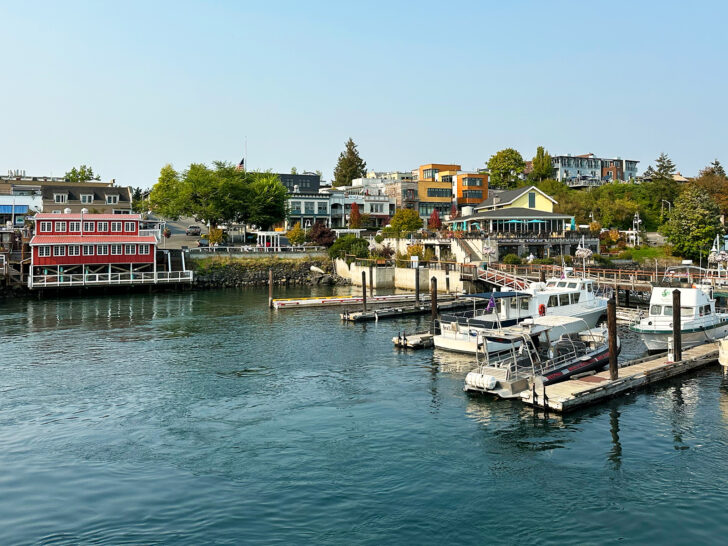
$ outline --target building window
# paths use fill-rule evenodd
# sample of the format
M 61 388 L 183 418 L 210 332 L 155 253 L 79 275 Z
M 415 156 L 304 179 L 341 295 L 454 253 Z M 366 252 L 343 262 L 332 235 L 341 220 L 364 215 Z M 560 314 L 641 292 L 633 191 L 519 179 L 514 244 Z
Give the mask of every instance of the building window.
M 482 187 L 484 181 L 480 178 L 469 177 L 465 177 L 464 179 L 463 177 L 463 185 L 466 186 Z
M 68 247 L 68 255 L 71 256 L 79 256 L 80 254 L 80 246 L 76 245 L 72 245 Z
M 49 246 L 42 246 L 38 247 L 38 256 L 41 257 L 50 257 L 51 255 L 51 247 Z
M 138 254 L 141 255 L 148 255 L 150 250 L 150 245 L 146 244 L 141 244 L 140 246 L 139 244 Z
M 528 197 L 528 204 L 529 208 L 535 208 L 536 204 L 536 196 L 535 192 L 529 192 Z
M 314 207 L 315 203 L 313 202 L 305 202 L 305 214 L 314 214 Z
M 135 245 L 133 244 L 126 244 L 125 247 L 125 254 L 128 255 L 135 255 L 136 253 Z
M 121 232 L 122 230 L 122 222 L 111 222 L 111 232 Z
M 300 201 L 292 201 L 290 202 L 291 212 L 293 214 L 300 214 L 301 212 L 301 205 Z
M 122 253 L 123 249 L 121 244 L 112 244 L 111 247 L 111 255 L 122 255 Z
M 86 222 L 86 220 L 83 224 L 84 233 L 85 232 L 93 232 L 94 230 L 94 222 Z
M 450 188 L 427 188 L 427 197 L 451 197 L 452 193 Z
M 468 199 L 478 199 L 482 200 L 483 194 L 482 190 L 464 190 L 463 193 L 463 198 Z
M 65 256 L 65 246 L 54 246 L 53 252 L 54 256 Z
M 320 214 L 327 214 L 328 210 L 328 204 L 326 203 L 318 203 L 317 208 L 317 213 Z
M 444 182 L 452 183 L 453 181 L 453 176 L 451 175 L 444 175 L 441 177 L 441 181 Z
M 47 222 L 40 222 L 40 232 L 52 232 L 52 222 L 51 222 L 45 221 Z
M 93 194 L 81 194 L 80 197 L 81 203 L 86 204 L 92 204 L 94 200 L 94 198 Z
M 127 232 L 134 232 L 135 230 L 135 223 L 133 222 L 125 222 L 124 225 L 124 230 Z
M 109 250 L 108 249 L 108 245 L 104 244 L 97 246 L 97 255 L 108 255 Z
M 106 195 L 106 204 L 118 204 L 119 200 L 119 196 L 117 195 Z
M 98 222 L 97 225 L 97 230 L 100 232 L 107 232 L 108 230 L 108 222 Z
M 66 194 L 54 194 L 54 202 L 56 203 L 63 204 L 67 203 L 68 199 L 68 195 Z
M 66 232 L 66 226 L 67 228 L 66 222 L 55 222 L 55 231 L 58 232 Z
M 425 169 L 423 172 L 423 178 L 425 179 L 434 180 L 436 176 L 439 172 L 439 169 Z
M 80 232 L 81 226 L 81 222 L 73 221 L 69 223 L 69 232 Z
M 94 255 L 94 246 L 92 245 L 83 245 L 83 255 L 86 256 L 90 256 Z

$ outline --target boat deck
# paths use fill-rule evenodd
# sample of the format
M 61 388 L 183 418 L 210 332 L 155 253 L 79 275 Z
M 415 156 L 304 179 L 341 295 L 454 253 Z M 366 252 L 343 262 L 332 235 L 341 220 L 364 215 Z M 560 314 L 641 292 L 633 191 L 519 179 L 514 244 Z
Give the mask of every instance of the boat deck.
M 608 398 L 632 389 L 643 387 L 681 374 L 716 361 L 718 357 L 718 342 L 712 342 L 683 350 L 681 362 L 668 362 L 665 354 L 639 359 L 619 369 L 619 378 L 611 381 L 609 370 L 595 374 L 550 385 L 545 387 L 536 387 L 535 401 L 531 390 L 525 391 L 521 396 L 523 403 L 563 413 L 603 401 Z

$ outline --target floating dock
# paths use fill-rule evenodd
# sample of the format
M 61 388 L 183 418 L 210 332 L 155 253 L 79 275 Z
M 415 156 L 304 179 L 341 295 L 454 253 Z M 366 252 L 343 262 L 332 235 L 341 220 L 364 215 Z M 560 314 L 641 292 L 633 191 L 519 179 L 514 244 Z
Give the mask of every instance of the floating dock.
M 573 379 L 544 387 L 536 387 L 535 400 L 531 390 L 522 393 L 521 398 L 524 403 L 557 412 L 564 413 L 597 403 L 622 393 L 656 383 L 717 361 L 719 350 L 717 341 L 682 350 L 682 361 L 668 362 L 666 354 L 642 358 L 625 364 L 619 370 L 619 378 L 615 380 L 610 379 L 610 372 L 606 371 L 577 379 Z
M 348 322 L 376 321 L 381 319 L 392 318 L 399 318 L 407 316 L 427 314 L 431 313 L 432 308 L 430 303 L 426 304 L 420 303 L 420 306 L 383 308 L 365 311 L 345 312 L 340 314 L 341 319 Z M 464 297 L 465 298 L 451 299 L 441 303 L 438 303 L 437 308 L 439 312 L 473 308 L 474 300 L 470 298 Z M 478 309 L 484 309 L 487 305 L 488 301 L 477 301 L 476 305 Z M 438 302 L 443 301 L 439 298 Z
M 362 294 L 357 296 L 325 297 L 291 298 L 273 299 L 272 306 L 276 309 L 283 309 L 309 307 L 350 306 L 363 304 L 363 298 Z M 367 305 L 374 305 L 404 303 L 415 302 L 415 294 L 396 294 L 394 295 L 366 296 Z
M 414 349 L 420 349 L 432 347 L 434 346 L 433 334 L 427 332 L 419 333 L 394 337 L 393 340 L 394 345 L 399 348 Z

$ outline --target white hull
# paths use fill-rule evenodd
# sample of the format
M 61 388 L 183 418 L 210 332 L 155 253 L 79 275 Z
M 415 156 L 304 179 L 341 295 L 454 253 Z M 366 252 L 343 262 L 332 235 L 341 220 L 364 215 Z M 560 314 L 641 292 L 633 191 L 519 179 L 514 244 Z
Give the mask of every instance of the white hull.
M 712 329 L 685 333 L 681 333 L 681 345 L 683 349 L 696 346 L 701 344 L 728 336 L 728 325 L 724 325 Z M 641 331 L 640 333 L 649 351 L 654 352 L 663 352 L 668 350 L 668 338 L 673 337 L 672 333 L 652 333 L 648 331 Z

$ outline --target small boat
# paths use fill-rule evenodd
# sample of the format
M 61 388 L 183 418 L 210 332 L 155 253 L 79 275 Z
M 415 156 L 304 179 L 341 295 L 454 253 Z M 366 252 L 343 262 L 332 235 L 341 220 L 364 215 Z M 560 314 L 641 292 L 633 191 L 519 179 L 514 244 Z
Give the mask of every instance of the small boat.
M 483 363 L 466 375 L 464 391 L 471 393 L 493 394 L 501 398 L 516 398 L 524 391 L 537 385 L 539 387 L 567 380 L 575 375 L 599 371 L 609 364 L 609 351 L 607 333 L 605 328 L 587 330 L 574 334 L 563 334 L 544 350 L 533 342 L 529 336 L 522 336 L 517 346 L 515 342 L 518 336 L 513 336 L 510 350 L 493 353 L 484 348 L 482 352 Z M 617 342 L 618 352 L 622 348 L 618 337 Z
M 659 352 L 668 350 L 668 338 L 673 337 L 673 290 L 677 288 L 680 292 L 680 313 L 681 347 L 687 348 L 728 336 L 728 314 L 715 312 L 715 299 L 710 296 L 710 287 L 692 287 L 654 286 L 650 297 L 649 315 L 630 327 L 632 331 L 640 334 L 650 352 Z

